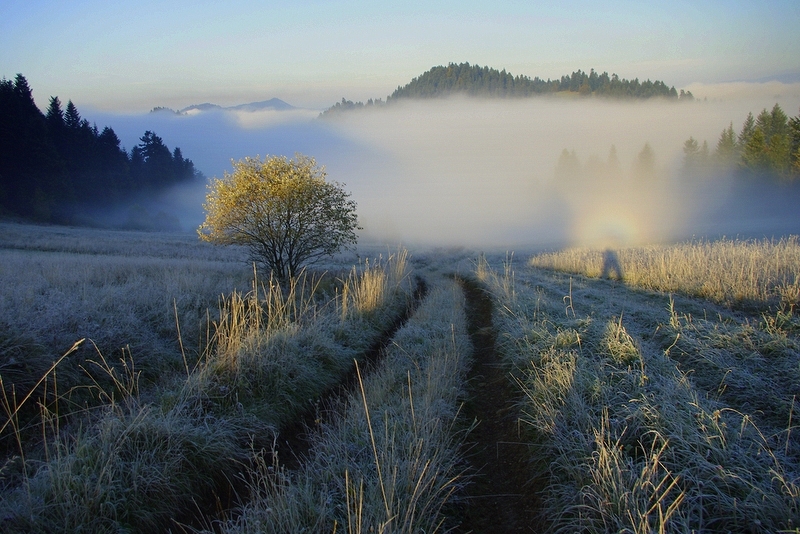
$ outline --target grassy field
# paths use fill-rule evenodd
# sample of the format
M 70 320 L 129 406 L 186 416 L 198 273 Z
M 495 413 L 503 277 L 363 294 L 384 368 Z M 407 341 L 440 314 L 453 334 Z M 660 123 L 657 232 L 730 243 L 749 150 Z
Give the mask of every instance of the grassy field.
M 244 483 L 253 447 L 267 447 L 288 423 L 299 417 L 327 390 L 335 387 L 352 366 L 407 309 L 413 290 L 405 251 L 353 265 L 339 264 L 335 271 L 305 274 L 285 294 L 270 280 L 258 280 L 235 249 L 227 259 L 217 249 L 197 245 L 186 237 L 11 226 L 3 252 L 6 328 L 0 363 L 3 391 L 0 432 L 4 447 L 2 513 L 5 529 L 13 531 L 52 531 L 54 524 L 65 531 L 162 530 L 212 513 L 222 494 L 234 494 Z M 47 328 L 23 320 L 48 307 Z M 86 339 L 70 352 L 60 347 Z M 195 349 L 186 340 L 196 336 L 198 343 Z
M 484 278 L 498 299 L 497 328 L 503 334 L 502 349 L 525 396 L 519 409 L 537 459 L 534 465 L 548 481 L 542 491 L 552 531 L 699 532 L 759 532 L 796 531 L 800 521 L 800 441 L 797 430 L 796 400 L 800 393 L 800 347 L 796 303 L 786 296 L 798 282 L 797 239 L 774 242 L 719 242 L 619 251 L 623 281 L 600 279 L 603 251 L 569 251 L 534 257 L 519 271 L 485 269 Z M 587 273 L 581 276 L 558 272 L 552 269 Z M 691 298 L 699 294 L 712 300 Z
M 679 292 L 714 301 L 725 305 L 752 310 L 771 308 L 792 311 L 800 304 L 800 243 L 797 236 L 776 240 L 744 240 L 692 241 L 678 244 L 621 249 L 617 250 L 573 249 L 535 256 L 529 260 L 530 266 L 582 274 L 592 277 L 612 277 L 624 280 L 628 285 L 665 292 Z
M 251 269 L 242 250 L 203 245 L 193 237 L 4 224 L 0 225 L 0 382 L 0 531 L 15 532 L 498 532 L 523 530 L 562 532 L 798 532 L 800 520 L 800 440 L 796 399 L 800 394 L 800 323 L 797 316 L 798 238 L 769 242 L 727 240 L 614 251 L 564 251 L 513 262 L 464 250 L 416 251 L 373 249 L 339 257 L 297 279 L 287 292 Z

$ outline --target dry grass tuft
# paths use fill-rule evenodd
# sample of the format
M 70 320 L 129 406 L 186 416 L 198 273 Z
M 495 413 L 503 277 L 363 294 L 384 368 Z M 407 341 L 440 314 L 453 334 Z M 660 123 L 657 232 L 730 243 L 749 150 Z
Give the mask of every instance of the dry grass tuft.
M 467 365 L 466 355 L 468 344 L 461 292 L 451 281 L 433 291 L 407 325 L 398 331 L 380 366 L 367 376 L 359 375 L 358 389 L 341 402 L 330 419 L 314 430 L 310 455 L 297 473 L 282 472 L 268 455 L 259 454 L 261 468 L 255 480 L 254 498 L 244 506 L 239 517 L 225 524 L 223 532 L 346 532 L 350 534 L 374 532 L 436 532 L 445 530 L 443 508 L 459 485 L 458 443 L 459 435 L 454 426 Z
M 723 239 L 715 241 L 698 240 L 674 245 L 664 245 L 622 249 L 613 252 L 619 264 L 623 280 L 627 285 L 666 292 L 678 292 L 707 299 L 730 306 L 757 309 L 773 308 L 794 311 L 800 301 L 800 245 L 797 235 L 777 240 L 739 240 Z M 529 260 L 530 266 L 583 274 L 598 278 L 604 271 L 604 258 L 608 252 L 589 249 L 572 249 L 558 252 L 536 255 Z
M 542 490 L 551 532 L 629 532 L 763 532 L 794 531 L 799 523 L 800 460 L 792 434 L 792 388 L 800 388 L 800 375 L 783 372 L 781 382 L 757 362 L 777 338 L 747 322 L 716 322 L 673 313 L 662 313 L 663 321 L 653 329 L 651 321 L 614 308 L 611 292 L 626 306 L 633 306 L 637 294 L 615 285 L 587 280 L 574 292 L 571 279 L 534 270 L 517 276 L 514 292 L 509 274 L 489 273 L 486 278 L 498 301 L 496 325 L 504 335 L 500 337 L 503 356 L 516 365 L 529 438 L 549 483 Z M 798 353 L 796 341 L 787 332 L 780 357 L 796 366 Z M 565 294 L 575 313 L 564 314 Z M 726 379 L 732 369 L 741 369 L 736 379 Z M 763 418 L 761 412 L 781 414 L 774 418 Z M 565 342 L 565 332 L 571 332 L 574 343 Z M 697 387 L 717 381 L 710 390 Z M 735 393 L 718 392 L 719 384 Z M 718 354 L 728 354 L 725 364 Z

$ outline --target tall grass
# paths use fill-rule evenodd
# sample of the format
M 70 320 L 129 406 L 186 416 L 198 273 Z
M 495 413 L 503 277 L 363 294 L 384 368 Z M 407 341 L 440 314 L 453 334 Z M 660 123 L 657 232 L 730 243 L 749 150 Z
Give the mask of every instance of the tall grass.
M 218 319 L 209 325 L 208 344 L 193 360 L 184 356 L 179 370 L 141 394 L 141 371 L 135 368 L 133 351 L 126 351 L 124 362 L 108 362 L 99 350 L 82 365 L 91 380 L 86 388 L 97 400 L 96 407 L 83 416 L 75 411 L 69 418 L 42 402 L 39 424 L 43 447 L 29 454 L 32 444 L 17 440 L 21 461 L 6 462 L 2 474 L 17 473 L 0 494 L 0 516 L 4 532 L 161 532 L 215 512 L 246 479 L 251 447 L 268 444 L 283 425 L 314 405 L 321 394 L 334 385 L 409 303 L 411 288 L 404 251 L 364 271 L 352 271 L 345 280 L 329 282 L 309 275 L 293 282 L 288 288 L 278 288 L 274 283 L 254 281 L 248 294 L 233 293 L 220 299 Z M 348 316 L 341 316 L 343 285 L 367 285 L 381 295 L 362 294 L 374 304 L 364 308 L 351 300 Z M 6 413 L 14 414 L 17 404 L 6 396 Z M 377 276 L 384 282 L 378 287 L 370 281 Z
M 0 341 L 14 347 L 13 353 L 0 354 L 0 366 L 17 364 L 22 358 L 33 367 L 41 357 L 49 364 L 80 338 L 90 339 L 107 355 L 126 347 L 135 355 L 146 380 L 153 381 L 183 368 L 175 321 L 180 323 L 186 356 L 195 360 L 206 345 L 207 311 L 216 309 L 219 296 L 248 287 L 251 274 L 238 251 L 230 251 L 227 257 L 209 245 L 199 246 L 188 237 L 2 224 L 0 234 Z M 93 354 L 88 343 L 63 368 Z M 28 379 L 35 381 L 38 377 L 33 368 Z M 68 375 L 63 371 L 63 385 L 68 386 Z M 21 388 L 31 382 L 19 382 Z
M 214 505 L 208 497 L 225 486 L 227 480 L 234 478 L 246 458 L 237 442 L 239 437 L 231 422 L 211 417 L 185 402 L 169 410 L 141 401 L 139 394 L 139 373 L 129 358 L 120 367 L 113 367 L 99 354 L 94 364 L 97 372 L 110 378 L 113 388 L 97 386 L 92 390 L 105 402 L 88 417 L 70 425 L 55 412 L 41 405 L 41 432 L 52 439 L 44 441 L 44 454 L 25 459 L 25 446 L 20 442 L 22 481 L 16 486 L 6 487 L 0 497 L 0 515 L 4 532 L 89 532 L 162 531 L 176 519 L 186 519 L 197 507 Z
M 679 244 L 626 248 L 610 252 L 615 254 L 625 283 L 633 286 L 665 292 L 679 292 L 712 300 L 729 306 L 762 309 L 766 306 L 794 310 L 800 303 L 800 242 L 797 235 L 777 240 L 757 240 L 723 239 L 715 241 L 697 240 Z M 593 277 L 601 276 L 607 261 L 606 251 L 587 249 L 572 249 L 563 251 L 536 255 L 529 260 L 530 266 L 584 274 Z
M 385 266 L 380 258 L 371 262 L 368 259 L 360 270 L 356 265 L 352 268 L 347 277 L 342 279 L 341 297 L 338 301 L 340 308 L 340 315 L 343 322 L 354 316 L 363 316 L 381 308 L 388 294 L 404 284 L 408 285 L 412 282 L 409 278 L 408 251 L 400 248 L 396 253 L 389 255 Z
M 461 292 L 450 280 L 435 289 L 405 327 L 398 331 L 380 366 L 367 376 L 359 375 L 359 387 L 333 409 L 336 415 L 323 413 L 322 418 L 332 417 L 314 428 L 311 451 L 299 471 L 294 473 L 282 471 L 268 454 L 257 454 L 261 467 L 252 492 L 255 498 L 246 504 L 238 517 L 224 524 L 223 532 L 346 532 L 351 533 L 384 532 L 434 532 L 446 530 L 443 508 L 459 484 L 458 443 L 459 435 L 454 426 L 468 362 L 468 344 Z
M 584 284 L 575 294 L 565 278 L 554 277 L 540 284 L 536 271 L 516 276 L 515 291 L 509 292 L 512 282 L 508 269 L 503 275 L 484 270 L 484 276 L 499 302 L 496 324 L 501 333 L 501 351 L 516 366 L 528 439 L 535 445 L 537 461 L 548 483 L 542 490 L 551 532 L 763 532 L 792 531 L 800 522 L 800 466 L 785 445 L 786 432 L 777 439 L 755 423 L 754 417 L 696 389 L 692 375 L 684 373 L 669 353 L 678 349 L 641 335 L 642 327 L 633 316 L 624 316 L 603 301 L 606 284 Z M 732 348 L 738 341 L 731 337 L 724 342 Z M 589 310 L 584 316 L 574 310 Z M 670 327 L 665 322 L 657 331 Z M 688 351 L 700 348 L 683 346 Z
M 216 325 L 210 353 L 193 378 L 191 386 L 220 405 L 250 409 L 262 419 L 278 427 L 311 407 L 320 393 L 335 386 L 342 377 L 403 311 L 410 303 L 412 287 L 407 264 L 407 252 L 401 251 L 383 261 L 375 261 L 361 269 L 354 269 L 336 283 L 332 296 L 319 290 L 322 281 L 303 274 L 283 289 L 272 279 L 262 283 L 254 282 L 252 290 L 246 296 L 235 292 L 221 302 L 220 320 Z

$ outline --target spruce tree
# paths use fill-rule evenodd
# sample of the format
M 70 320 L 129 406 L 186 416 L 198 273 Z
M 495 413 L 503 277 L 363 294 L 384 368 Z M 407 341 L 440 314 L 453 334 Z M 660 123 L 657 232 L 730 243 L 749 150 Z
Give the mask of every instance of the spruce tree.
M 67 104 L 66 111 L 64 117 L 64 122 L 67 127 L 71 129 L 76 130 L 80 127 L 81 123 L 81 118 L 76 107 L 70 99 Z
M 767 156 L 769 169 L 777 175 L 783 177 L 788 176 L 790 169 L 791 146 L 788 134 L 773 134 L 770 139 L 767 149 Z
M 642 180 L 649 180 L 655 177 L 655 155 L 649 142 L 646 142 L 643 148 L 638 155 L 634 167 L 634 172 L 636 177 Z
M 779 105 L 776 102 L 770 114 L 770 121 L 771 127 L 770 136 L 777 135 L 789 135 L 788 117 Z
M 51 97 L 46 116 L 47 122 L 50 129 L 51 133 L 58 132 L 65 126 L 64 117 L 64 113 L 61 107 L 61 103 L 57 96 Z
M 17 99 L 19 109 L 24 113 L 30 116 L 41 115 L 41 114 L 35 104 L 32 91 L 25 77 L 21 74 L 17 74 L 15 78 L 14 87 L 14 93 Z
M 790 161 L 791 173 L 796 176 L 800 176 L 800 114 L 796 117 L 794 117 L 789 120 L 788 126 L 790 141 Z
M 743 153 L 755 130 L 755 120 L 751 112 L 750 112 L 744 122 L 741 130 L 739 134 L 737 139 L 737 143 L 739 151 Z
M 731 122 L 729 127 L 722 132 L 718 141 L 715 152 L 714 157 L 718 165 L 725 167 L 729 167 L 735 164 L 739 156 L 739 152 L 737 148 L 736 137 Z
M 742 165 L 751 171 L 762 172 L 768 169 L 769 165 L 769 161 L 767 153 L 767 147 L 766 138 L 761 128 L 755 128 L 752 134 L 749 138 L 744 148 L 742 155 Z

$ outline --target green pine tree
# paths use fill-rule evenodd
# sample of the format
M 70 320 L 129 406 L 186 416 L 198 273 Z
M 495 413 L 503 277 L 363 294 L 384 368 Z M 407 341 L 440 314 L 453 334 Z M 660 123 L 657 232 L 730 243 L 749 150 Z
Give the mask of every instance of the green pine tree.
M 739 151 L 737 147 L 736 137 L 731 122 L 729 127 L 722 132 L 719 139 L 715 150 L 714 157 L 717 164 L 724 168 L 733 166 L 736 162 L 739 156 Z
M 745 150 L 746 146 L 755 132 L 755 120 L 752 113 L 748 113 L 748 115 L 744 122 L 741 130 L 738 136 L 737 141 L 738 149 L 742 154 Z
M 768 170 L 769 166 L 769 160 L 767 150 L 766 136 L 761 128 L 755 128 L 752 134 L 749 138 L 744 148 L 742 155 L 742 165 L 746 168 L 758 172 L 762 172 Z

